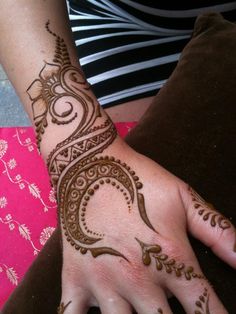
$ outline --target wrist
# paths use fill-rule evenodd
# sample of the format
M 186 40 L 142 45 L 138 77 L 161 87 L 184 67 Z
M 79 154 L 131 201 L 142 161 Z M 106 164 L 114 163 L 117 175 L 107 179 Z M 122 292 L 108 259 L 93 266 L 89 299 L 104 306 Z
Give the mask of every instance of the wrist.
M 51 181 L 55 188 L 57 187 L 59 179 L 61 180 L 71 166 L 73 167 L 77 164 L 83 164 L 85 160 L 88 162 L 95 158 L 104 158 L 111 157 L 123 161 L 130 160 L 131 156 L 130 151 L 132 150 L 117 133 L 116 129 L 111 120 L 107 117 L 100 117 L 90 129 L 80 133 L 68 137 L 64 135 L 71 132 L 71 126 L 70 131 L 64 126 L 65 131 L 59 134 L 52 128 L 46 131 L 44 138 L 41 142 L 40 149 L 47 166 Z M 63 136 L 65 139 L 61 140 Z M 46 136 L 47 132 L 49 136 Z

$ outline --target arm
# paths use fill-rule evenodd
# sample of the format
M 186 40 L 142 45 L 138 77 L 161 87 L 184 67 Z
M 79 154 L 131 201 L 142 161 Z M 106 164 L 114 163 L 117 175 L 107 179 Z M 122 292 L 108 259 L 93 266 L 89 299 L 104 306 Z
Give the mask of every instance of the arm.
M 57 190 L 60 222 L 63 230 L 63 292 L 61 310 L 72 300 L 66 309 L 76 312 L 83 311 L 90 305 L 99 305 L 104 313 L 111 313 L 110 307 L 117 309 L 117 313 L 129 313 L 131 306 L 141 313 L 154 313 L 154 309 L 159 307 L 159 312 L 170 313 L 164 290 L 169 290 L 179 298 L 186 310 L 190 313 L 199 295 L 205 292 L 211 301 L 210 307 L 219 309 L 219 313 L 226 313 L 209 284 L 205 281 L 186 236 L 186 225 L 195 236 L 214 248 L 215 252 L 234 267 L 236 262 L 233 248 L 235 235 L 233 226 L 218 214 L 215 229 L 211 228 L 197 213 L 195 205 L 210 213 L 215 214 L 198 196 L 181 181 L 148 159 L 131 150 L 118 136 L 111 121 L 100 107 L 84 77 L 78 62 L 68 23 L 64 1 L 22 1 L 6 1 L 1 5 L 0 38 L 0 55 L 1 61 L 8 74 L 35 126 L 38 144 L 48 167 L 52 182 Z M 216 240 L 222 232 L 223 242 L 216 244 Z M 186 290 L 187 280 L 191 289 L 190 298 Z M 111 299 L 115 300 L 114 306 L 107 301 Z M 205 232 L 198 232 L 204 228 Z

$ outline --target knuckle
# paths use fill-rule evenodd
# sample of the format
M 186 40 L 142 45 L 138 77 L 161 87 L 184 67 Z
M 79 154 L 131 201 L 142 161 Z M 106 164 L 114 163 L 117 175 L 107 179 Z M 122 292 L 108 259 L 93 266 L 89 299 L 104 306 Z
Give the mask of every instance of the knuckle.
M 168 258 L 174 259 L 176 261 L 184 261 L 182 260 L 186 259 L 186 253 L 183 247 L 183 244 L 181 244 L 181 245 L 173 241 L 170 242 L 172 243 L 169 243 L 164 246 L 163 245 L 163 250 L 162 250 L 164 254 L 168 256 Z

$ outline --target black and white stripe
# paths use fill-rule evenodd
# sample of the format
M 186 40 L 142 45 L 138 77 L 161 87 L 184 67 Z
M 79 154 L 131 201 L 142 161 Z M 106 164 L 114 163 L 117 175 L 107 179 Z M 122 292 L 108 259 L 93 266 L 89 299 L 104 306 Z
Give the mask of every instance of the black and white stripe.
M 125 102 L 137 98 L 154 95 L 163 85 L 175 67 L 182 50 L 190 38 L 196 17 L 203 12 L 220 12 L 228 19 L 232 21 L 236 20 L 236 2 L 202 1 L 190 1 L 192 5 L 179 2 L 174 5 L 169 1 L 139 0 L 69 0 L 69 16 L 81 65 L 89 82 L 93 87 L 94 92 L 102 106 L 109 106 Z

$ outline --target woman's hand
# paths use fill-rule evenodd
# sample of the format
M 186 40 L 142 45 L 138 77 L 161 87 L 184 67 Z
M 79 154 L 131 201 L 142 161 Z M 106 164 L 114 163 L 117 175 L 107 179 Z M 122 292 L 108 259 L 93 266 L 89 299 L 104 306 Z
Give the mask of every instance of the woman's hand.
M 38 144 L 44 158 L 48 160 L 48 167 L 52 182 L 57 189 L 60 221 L 63 232 L 63 289 L 60 313 L 85 313 L 88 307 L 95 305 L 101 307 L 102 313 L 117 313 L 122 314 L 131 313 L 133 307 L 138 313 L 170 313 L 166 297 L 172 293 L 181 301 L 188 313 L 226 313 L 201 271 L 187 238 L 187 230 L 213 249 L 215 253 L 232 266 L 236 267 L 236 254 L 233 250 L 235 245 L 235 231 L 233 226 L 199 198 L 191 188 L 150 160 L 134 152 L 118 139 L 112 123 L 100 108 L 95 97 L 85 80 L 78 61 L 77 52 L 70 32 L 65 1 L 52 0 L 48 1 L 11 0 L 1 2 L 0 21 L 0 55 L 1 61 L 36 129 Z
M 226 312 L 210 285 L 204 277 L 187 238 L 187 230 L 212 248 L 217 255 L 236 268 L 235 237 L 235 230 L 231 223 L 217 213 L 194 192 L 191 188 L 147 158 L 133 151 L 118 137 L 113 124 L 99 105 L 84 77 L 79 67 L 72 64 L 65 42 L 62 38 L 51 30 L 49 21 L 45 25 L 47 33 L 55 40 L 55 53 L 53 62 L 46 62 L 39 74 L 27 89 L 32 105 L 33 118 L 36 128 L 38 144 L 47 162 L 51 180 L 57 191 L 59 214 L 63 237 L 62 301 L 58 313 L 85 313 L 90 306 L 99 306 L 103 314 L 109 313 L 129 314 L 134 310 L 140 314 L 157 313 L 171 313 L 166 297 L 172 293 L 181 301 L 187 313 L 206 313 L 222 314 Z
M 188 313 L 227 313 L 202 272 L 188 239 L 187 231 L 207 245 L 221 258 L 233 267 L 236 267 L 235 230 L 232 224 L 218 213 L 191 188 L 183 182 L 149 159 L 133 151 L 118 139 L 115 150 L 109 149 L 104 153 L 92 158 L 83 168 L 78 169 L 73 178 L 62 181 L 60 212 L 63 231 L 63 280 L 61 314 L 65 305 L 70 301 L 64 313 L 86 313 L 90 306 L 100 306 L 102 314 L 110 313 L 129 314 L 134 310 L 139 313 L 172 313 L 166 298 L 171 294 L 175 295 Z M 75 206 L 77 211 L 76 222 L 73 215 Z

